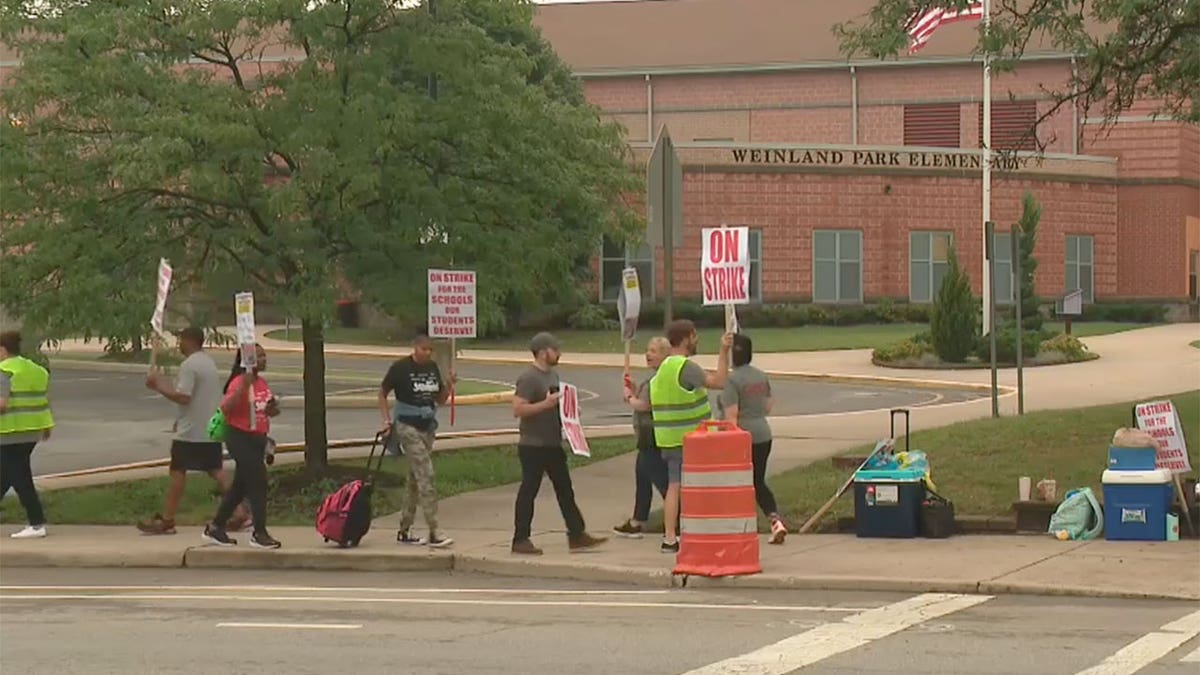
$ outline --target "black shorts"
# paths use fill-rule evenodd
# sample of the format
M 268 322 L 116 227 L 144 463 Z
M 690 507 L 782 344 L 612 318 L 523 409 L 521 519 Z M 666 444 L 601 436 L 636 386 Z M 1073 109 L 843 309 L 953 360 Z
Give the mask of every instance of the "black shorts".
M 199 471 L 210 472 L 223 468 L 223 448 L 221 443 L 209 441 L 200 442 L 193 441 L 173 440 L 170 452 L 170 471 Z

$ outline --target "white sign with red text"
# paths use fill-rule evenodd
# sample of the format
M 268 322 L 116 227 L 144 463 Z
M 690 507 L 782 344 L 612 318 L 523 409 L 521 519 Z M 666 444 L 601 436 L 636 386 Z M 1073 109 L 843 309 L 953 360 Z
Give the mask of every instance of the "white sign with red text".
M 235 295 L 235 310 L 237 339 L 241 354 L 241 364 L 248 369 L 254 369 L 257 365 L 256 331 L 254 309 L 254 300 L 252 292 L 240 292 Z
M 428 273 L 428 304 L 429 336 L 433 338 L 477 338 L 477 320 L 476 299 L 477 280 L 475 271 L 438 270 L 430 269 Z
M 1169 470 L 1173 473 L 1189 473 L 1191 469 L 1190 461 L 1177 409 L 1170 400 L 1139 403 L 1134 410 L 1138 427 L 1146 432 L 1158 442 L 1156 468 Z
M 750 298 L 749 227 L 744 227 L 703 228 L 701 267 L 703 305 L 749 304 Z
M 166 337 L 163 324 L 166 304 L 173 274 L 173 269 L 164 257 L 160 262 L 158 269 L 156 302 L 150 325 L 159 336 Z
M 579 404 L 578 389 L 573 385 L 562 383 L 561 388 L 562 395 L 559 400 L 559 410 L 562 423 L 563 435 L 568 442 L 574 454 L 586 457 L 591 457 L 590 449 L 581 424 Z

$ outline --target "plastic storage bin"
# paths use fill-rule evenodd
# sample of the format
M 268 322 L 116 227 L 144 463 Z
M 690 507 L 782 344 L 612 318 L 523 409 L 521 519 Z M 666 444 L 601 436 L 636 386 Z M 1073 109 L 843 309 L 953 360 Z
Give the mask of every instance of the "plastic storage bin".
M 923 479 L 924 471 L 915 470 L 859 470 L 854 475 L 856 535 L 860 538 L 913 538 L 920 535 L 921 510 L 925 495 Z
M 1167 517 L 1173 496 L 1172 474 L 1164 469 L 1147 471 L 1127 471 L 1105 470 L 1102 477 L 1104 502 L 1105 539 L 1110 540 L 1165 541 L 1167 537 Z
M 1156 469 L 1156 459 L 1157 451 L 1153 448 L 1129 448 L 1110 446 L 1108 456 L 1108 469 L 1119 471 L 1151 471 Z

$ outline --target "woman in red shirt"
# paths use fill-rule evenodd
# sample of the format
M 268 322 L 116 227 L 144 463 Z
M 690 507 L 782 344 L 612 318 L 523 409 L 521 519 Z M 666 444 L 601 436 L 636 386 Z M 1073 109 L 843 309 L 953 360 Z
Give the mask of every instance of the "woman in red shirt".
M 249 543 L 254 548 L 279 549 L 280 543 L 272 538 L 266 531 L 266 503 L 268 484 L 265 459 L 271 417 L 279 415 L 278 403 L 267 384 L 259 375 L 267 366 L 266 352 L 257 344 L 257 365 L 248 373 L 237 358 L 220 407 L 225 417 L 227 427 L 226 446 L 236 465 L 232 486 L 225 494 L 214 519 L 205 529 L 203 536 L 206 541 L 223 546 L 233 546 L 237 542 L 227 534 L 225 527 L 237 506 L 245 499 L 249 501 L 253 520 L 253 532 Z

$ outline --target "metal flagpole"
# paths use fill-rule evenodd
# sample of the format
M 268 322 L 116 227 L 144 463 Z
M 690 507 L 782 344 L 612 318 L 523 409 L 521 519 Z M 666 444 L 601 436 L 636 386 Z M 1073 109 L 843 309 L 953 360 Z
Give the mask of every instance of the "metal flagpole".
M 986 38 L 990 24 L 990 16 L 991 0 L 983 0 L 983 29 L 985 37 L 983 60 L 982 165 L 982 209 L 981 230 L 984 234 L 982 245 L 984 253 L 982 270 L 983 274 L 982 288 L 983 308 L 983 334 L 987 335 L 992 329 L 993 314 L 991 305 L 992 297 L 990 292 L 992 281 L 988 272 L 986 225 L 991 219 L 991 210 L 990 206 L 992 157 L 991 144 L 991 60 Z

